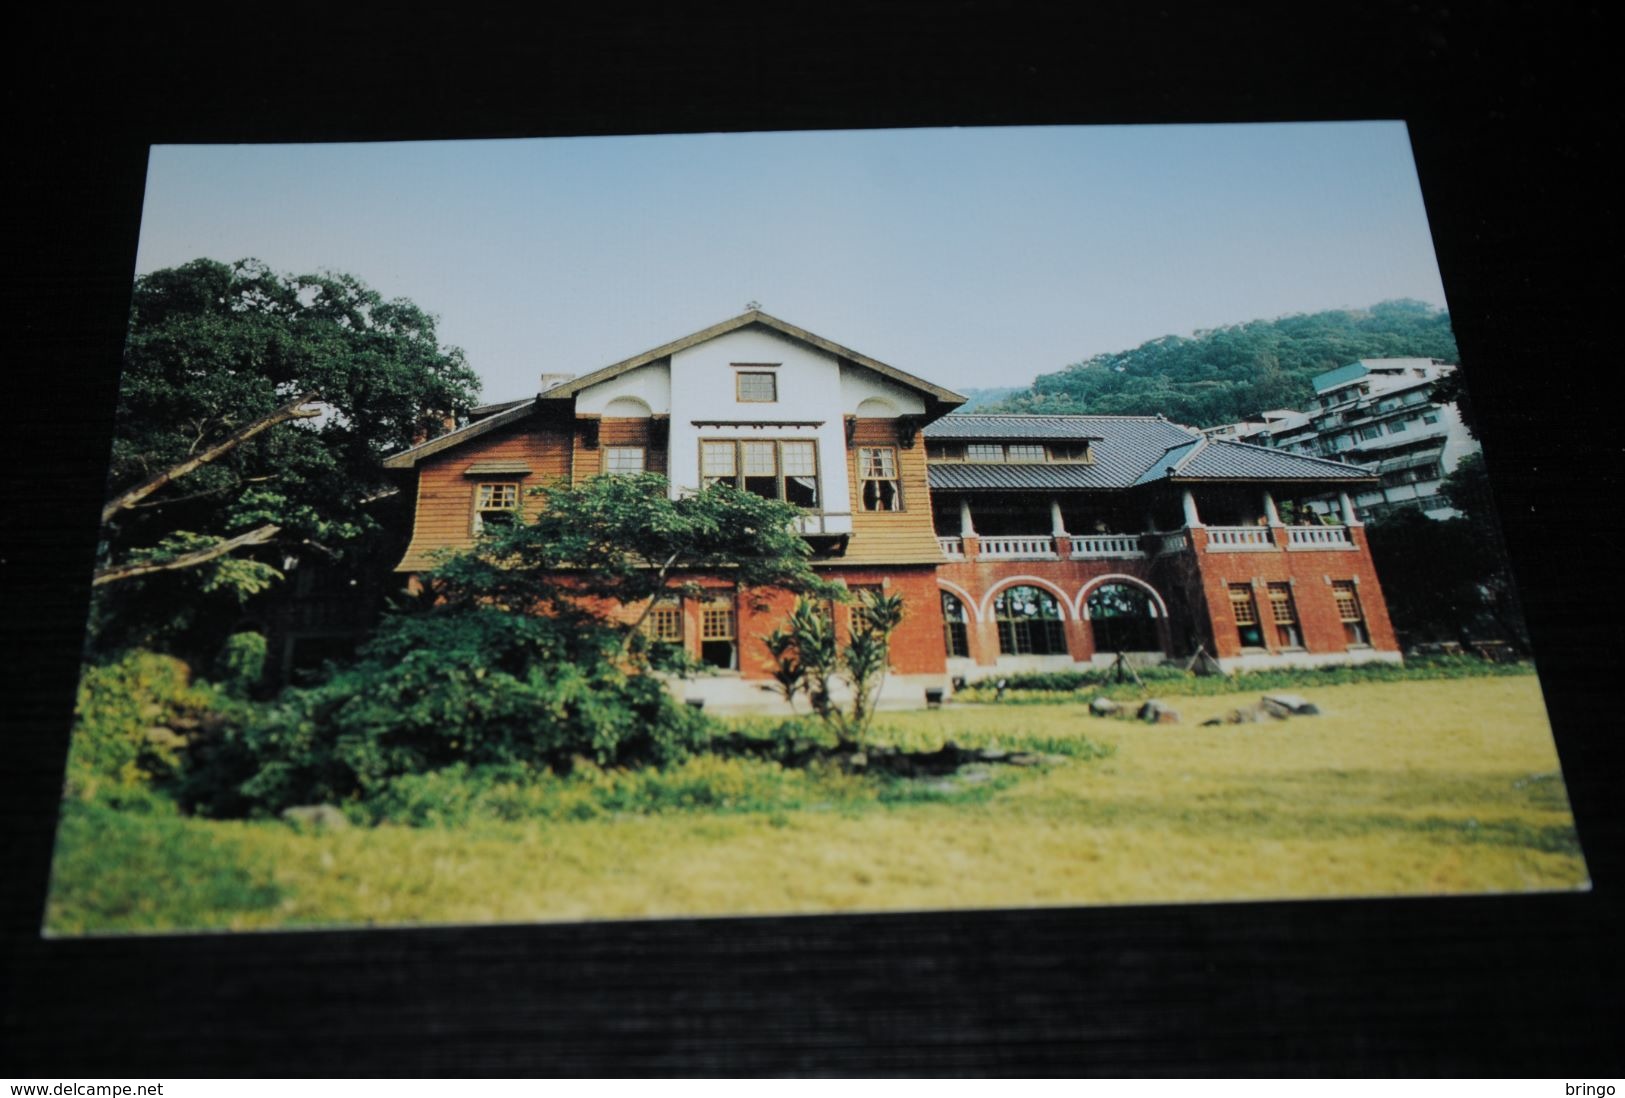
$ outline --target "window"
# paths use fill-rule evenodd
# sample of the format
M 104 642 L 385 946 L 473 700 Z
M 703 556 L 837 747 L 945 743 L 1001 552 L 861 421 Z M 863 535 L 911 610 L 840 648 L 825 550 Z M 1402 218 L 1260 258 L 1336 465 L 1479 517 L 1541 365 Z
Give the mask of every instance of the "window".
M 1247 583 L 1229 584 L 1229 595 L 1241 645 L 1245 648 L 1261 648 L 1265 646 L 1252 585 Z
M 606 474 L 615 475 L 639 474 L 645 471 L 645 450 L 641 447 L 611 446 L 605 448 L 604 455 L 603 470 Z
M 1397 419 L 1392 421 L 1388 425 L 1388 429 L 1390 433 L 1396 434 L 1407 430 L 1407 424 L 1405 420 Z
M 1021 463 L 1044 462 L 1046 454 L 1044 446 L 1039 444 L 1012 444 L 1006 446 L 1007 460 L 1012 463 Z
M 716 440 L 708 440 L 701 443 L 701 473 L 703 486 L 707 488 L 722 484 L 739 488 L 770 499 L 781 499 L 803 508 L 816 509 L 821 505 L 815 442 L 808 440 Z
M 859 471 L 863 509 L 867 511 L 901 511 L 902 507 L 896 449 L 892 447 L 860 447 L 859 452 Z
M 1084 443 L 1068 443 L 1066 444 L 1053 444 L 1049 446 L 1049 460 L 1053 462 L 1087 462 L 1091 460 L 1088 445 Z
M 1128 584 L 1106 583 L 1092 591 L 1086 604 L 1094 646 L 1097 653 L 1136 651 L 1162 651 L 1162 642 L 1151 598 L 1144 589 Z
M 1373 425 L 1360 429 L 1360 436 L 1361 440 L 1369 440 L 1378 438 L 1382 436 L 1383 431 L 1380 425 Z
M 948 658 L 969 658 L 968 631 L 968 615 L 961 601 L 949 592 L 941 592 L 941 599 L 945 633 L 945 647 Z
M 1332 583 L 1333 593 L 1340 620 L 1343 626 L 1346 643 L 1351 646 L 1369 645 L 1369 634 L 1364 620 L 1356 583 L 1351 580 L 1339 580 Z
M 1016 586 L 1001 592 L 994 603 L 1001 655 L 1043 655 L 1067 653 L 1061 615 L 1057 600 L 1043 589 L 1030 586 Z
M 1283 582 L 1270 582 L 1267 588 L 1272 617 L 1274 621 L 1278 646 L 1284 648 L 1302 648 L 1303 645 L 1290 584 Z
M 475 510 L 473 528 L 476 535 L 484 532 L 487 528 L 513 524 L 519 510 L 519 486 L 517 482 L 484 482 L 476 485 Z
M 701 608 L 701 661 L 711 666 L 726 669 L 737 668 L 736 629 L 736 613 L 733 600 L 731 596 L 706 601 Z
M 779 444 L 782 456 L 783 478 L 783 498 L 788 502 L 803 508 L 814 509 L 819 506 L 818 475 L 815 444 L 810 441 L 784 441 Z
M 1437 424 L 1441 418 L 1437 412 L 1425 412 L 1422 417 L 1423 424 Z
M 765 371 L 738 371 L 736 375 L 736 394 L 738 402 L 769 403 L 777 401 L 776 374 Z
M 1003 462 L 1003 445 L 997 444 L 972 443 L 966 447 L 966 460 L 974 462 Z
M 656 604 L 649 612 L 642 624 L 641 629 L 645 637 L 651 641 L 680 646 L 683 640 L 683 617 L 681 604 L 673 601 L 663 601 Z

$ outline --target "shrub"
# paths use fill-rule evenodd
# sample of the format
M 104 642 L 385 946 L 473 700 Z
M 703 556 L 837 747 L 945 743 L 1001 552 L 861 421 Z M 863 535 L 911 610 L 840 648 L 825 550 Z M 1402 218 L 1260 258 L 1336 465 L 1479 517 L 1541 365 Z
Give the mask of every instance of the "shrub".
M 632 672 L 610 657 L 619 638 L 582 622 L 498 610 L 440 608 L 423 614 L 391 618 L 362 650 L 359 662 L 313 687 L 289 690 L 234 733 L 219 762 L 192 782 L 191 801 L 216 814 L 279 810 L 291 805 L 370 797 L 405 775 L 425 775 L 457 765 L 568 770 L 578 756 L 605 765 L 665 764 L 680 759 L 707 741 L 711 725 L 702 714 L 674 702 L 657 679 Z
M 214 672 L 216 682 L 224 689 L 235 696 L 246 697 L 262 684 L 267 656 L 267 642 L 264 634 L 244 630 L 229 636 L 216 658 Z
M 219 692 L 205 685 L 192 685 L 187 665 L 177 658 L 137 649 L 85 668 L 78 689 L 75 724 L 67 764 L 66 795 L 81 799 L 169 784 L 179 773 L 189 741 L 186 733 L 197 728 L 223 701 Z

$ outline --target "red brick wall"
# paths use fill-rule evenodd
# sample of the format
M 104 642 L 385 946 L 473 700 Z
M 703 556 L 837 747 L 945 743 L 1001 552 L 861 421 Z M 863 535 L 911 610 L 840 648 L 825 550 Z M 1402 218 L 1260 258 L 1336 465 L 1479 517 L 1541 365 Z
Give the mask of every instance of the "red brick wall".
M 1231 583 L 1254 583 L 1254 597 L 1270 652 L 1278 652 L 1265 584 L 1290 581 L 1305 646 L 1310 653 L 1344 653 L 1349 649 L 1329 581 L 1354 579 L 1373 650 L 1398 651 L 1398 645 L 1361 526 L 1349 528 L 1356 547 L 1349 550 L 1250 552 L 1205 552 L 1206 530 L 1192 529 L 1193 546 L 1199 554 L 1202 587 L 1211 620 L 1217 657 L 1234 658 L 1242 652 L 1229 594 Z M 1274 529 L 1278 545 L 1285 546 L 1286 528 Z
M 938 577 L 947 582 L 940 587 L 959 596 L 963 602 L 968 594 L 976 606 L 966 606 L 972 619 L 968 626 L 972 656 L 979 665 L 994 665 L 999 654 L 997 630 L 990 607 L 981 621 L 975 620 L 987 595 L 996 588 L 1011 586 L 1010 580 L 1028 576 L 1045 582 L 1032 584 L 1048 591 L 1060 601 L 1065 619 L 1063 627 L 1070 656 L 1076 661 L 1087 661 L 1095 655 L 1091 631 L 1074 609 L 1079 593 L 1093 581 L 1105 576 L 1126 576 L 1143 581 L 1161 592 L 1161 587 L 1151 580 L 1149 563 L 1143 558 L 1128 559 L 995 561 L 979 560 L 949 561 L 938 568 Z

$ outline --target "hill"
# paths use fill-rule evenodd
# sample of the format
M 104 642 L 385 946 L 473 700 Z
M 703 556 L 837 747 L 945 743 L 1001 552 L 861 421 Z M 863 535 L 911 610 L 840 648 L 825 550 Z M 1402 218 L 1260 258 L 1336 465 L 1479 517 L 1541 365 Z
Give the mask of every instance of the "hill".
M 1393 357 L 1431 357 L 1455 363 L 1459 356 L 1447 313 L 1416 300 L 1387 301 L 1363 310 L 1337 310 L 1260 320 L 1198 332 L 1193 337 L 1165 336 L 1126 351 L 1105 353 L 1037 378 L 1031 387 L 981 410 L 1036 413 L 1156 414 L 1197 427 L 1235 421 L 1266 408 L 1303 408 L 1313 401 L 1312 376 L 1362 358 Z

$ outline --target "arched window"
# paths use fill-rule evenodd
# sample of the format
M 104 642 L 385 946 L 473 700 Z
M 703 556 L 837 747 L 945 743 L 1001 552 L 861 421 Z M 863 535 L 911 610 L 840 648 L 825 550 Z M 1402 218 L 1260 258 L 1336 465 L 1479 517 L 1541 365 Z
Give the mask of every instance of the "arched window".
M 1043 589 L 1033 586 L 1017 586 L 1001 591 L 994 603 L 1001 655 L 1043 655 L 1067 653 L 1060 608 L 1057 600 Z
M 948 658 L 966 658 L 970 657 L 968 641 L 968 617 L 965 607 L 959 599 L 951 593 L 944 591 L 941 595 L 942 609 L 945 631 L 945 647 Z
M 1086 603 L 1095 649 L 1097 653 L 1160 651 L 1162 646 L 1156 619 L 1155 607 L 1148 593 L 1143 589 L 1129 584 L 1107 583 L 1091 592 Z

